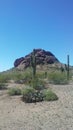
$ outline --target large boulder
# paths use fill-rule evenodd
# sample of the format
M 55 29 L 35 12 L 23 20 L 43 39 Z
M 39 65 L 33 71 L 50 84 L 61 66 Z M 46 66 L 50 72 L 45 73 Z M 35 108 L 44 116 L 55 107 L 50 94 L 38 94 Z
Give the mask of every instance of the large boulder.
M 38 65 L 43 64 L 41 65 L 48 64 L 59 63 L 59 61 L 51 52 L 43 50 L 44 49 L 35 49 L 36 63 Z M 26 68 L 30 66 L 30 59 L 32 52 L 31 53 L 27 55 L 24 57 L 19 58 L 15 60 L 14 65 L 16 67 L 21 69 L 22 67 L 22 69 Z

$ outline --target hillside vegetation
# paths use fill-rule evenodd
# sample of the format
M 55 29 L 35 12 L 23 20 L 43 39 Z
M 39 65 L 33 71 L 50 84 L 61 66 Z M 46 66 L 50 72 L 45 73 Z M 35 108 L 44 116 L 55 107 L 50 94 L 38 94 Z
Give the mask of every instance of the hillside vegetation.
M 35 68 L 37 68 L 36 75 L 38 77 L 42 80 L 46 82 L 48 82 L 55 83 L 50 81 L 52 81 L 56 79 L 59 80 L 59 78 L 62 82 L 64 80 L 62 79 L 67 79 L 67 72 L 64 68 L 64 70 L 62 73 L 61 68 L 59 65 L 52 65 L 54 66 L 50 65 L 39 65 Z M 13 68 L 7 71 L 3 72 L 0 73 L 0 83 L 5 83 L 11 81 L 9 80 L 14 80 L 14 82 L 17 82 L 24 83 L 28 84 L 32 77 L 32 69 L 33 68 L 29 67 L 28 68 L 23 70 L 23 71 L 18 70 L 17 68 Z M 70 81 L 72 79 L 73 73 L 73 67 L 70 67 Z
M 44 65 L 40 65 L 36 66 L 36 76 L 34 81 L 32 77 L 32 74 L 33 76 L 32 69 L 33 68 L 29 67 L 23 71 L 19 71 L 18 69 L 14 68 L 5 72 L 1 73 L 0 74 L 0 90 L 5 89 L 7 89 L 7 84 L 13 82 L 16 84 L 20 84 L 20 88 L 17 87 L 8 89 L 8 94 L 12 96 L 15 95 L 22 95 L 22 100 L 26 102 L 36 102 L 45 100 L 49 101 L 52 100 L 56 100 L 58 99 L 57 95 L 48 88 L 46 87 L 50 84 L 56 84 L 56 85 L 60 84 L 64 85 L 62 84 L 68 84 L 70 83 L 68 82 L 73 80 L 72 77 L 73 79 L 73 70 L 71 67 L 70 69 L 69 80 L 67 78 L 67 72 L 64 68 L 64 71 L 61 70 L 60 66 L 55 65 L 55 66 L 46 65 L 42 66 Z M 25 87 L 22 88 L 21 85 L 22 83 Z
M 17 95 L 22 95 L 22 99 L 23 101 L 28 103 L 44 101 L 53 101 L 58 99 L 57 95 L 51 90 L 47 86 L 50 84 L 54 84 L 58 85 L 58 84 L 62 85 L 65 84 L 69 84 L 69 81 L 71 81 L 73 76 L 73 71 L 72 67 L 69 66 L 69 54 L 68 57 L 68 65 L 61 64 L 55 56 L 50 52 L 40 49 L 34 49 L 33 52 L 23 58 L 17 59 L 15 62 L 15 68 L 12 68 L 12 69 L 2 73 L 0 73 L 0 89 L 7 89 L 7 83 L 15 82 L 13 83 L 18 84 L 20 84 L 20 88 L 15 87 L 8 90 L 8 94 L 12 96 Z M 26 87 L 21 88 L 21 84 L 22 84 Z M 38 61 L 39 58 L 39 63 Z M 49 65 L 48 63 L 49 61 Z

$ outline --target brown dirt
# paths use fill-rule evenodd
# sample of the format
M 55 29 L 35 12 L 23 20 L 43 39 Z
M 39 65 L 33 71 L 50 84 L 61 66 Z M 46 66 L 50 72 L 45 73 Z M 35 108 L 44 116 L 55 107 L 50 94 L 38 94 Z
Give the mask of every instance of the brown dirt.
M 36 106 L 34 103 L 30 104 L 26 104 L 21 100 L 21 96 L 15 96 L 11 97 L 7 94 L 7 90 L 1 90 L 0 93 L 0 130 L 73 130 L 73 82 L 72 84 L 66 85 L 50 85 L 50 86 L 54 92 L 58 95 L 59 99 L 60 100 L 50 102 L 46 102 L 36 103 Z M 9 84 L 9 87 L 12 87 L 16 84 Z

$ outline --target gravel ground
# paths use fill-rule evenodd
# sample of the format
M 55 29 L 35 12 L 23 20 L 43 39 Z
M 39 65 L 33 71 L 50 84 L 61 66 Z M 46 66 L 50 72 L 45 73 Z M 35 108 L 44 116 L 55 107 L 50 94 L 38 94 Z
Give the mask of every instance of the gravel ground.
M 50 86 L 57 95 L 58 95 L 59 99 L 58 101 L 46 102 L 37 103 L 36 106 L 34 103 L 30 104 L 25 104 L 25 103 L 21 101 L 21 96 L 16 96 L 12 97 L 8 96 L 6 90 L 0 91 L 0 130 L 73 130 L 73 84 L 69 84 L 71 85 L 54 85 Z

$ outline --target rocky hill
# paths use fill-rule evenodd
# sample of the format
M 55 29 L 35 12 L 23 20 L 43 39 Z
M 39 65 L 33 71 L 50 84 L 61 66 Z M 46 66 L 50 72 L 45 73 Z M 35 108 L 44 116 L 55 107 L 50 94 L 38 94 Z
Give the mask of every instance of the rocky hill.
M 36 63 L 38 65 L 43 64 L 41 65 L 48 64 L 60 63 L 59 60 L 55 57 L 56 56 L 49 51 L 46 51 L 42 49 L 35 49 Z M 23 57 L 16 59 L 14 63 L 14 67 L 21 69 L 22 69 L 26 68 L 30 66 L 30 59 L 32 52 L 31 53 L 27 55 L 24 57 Z

